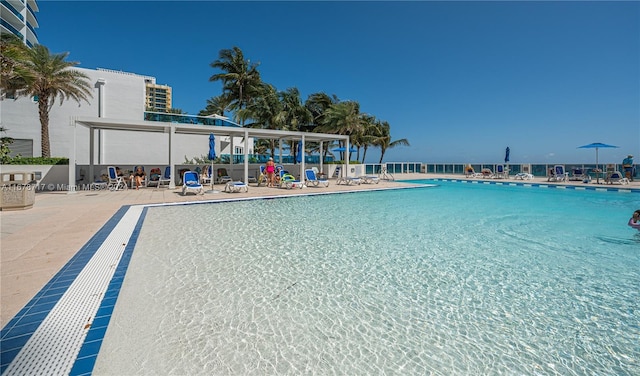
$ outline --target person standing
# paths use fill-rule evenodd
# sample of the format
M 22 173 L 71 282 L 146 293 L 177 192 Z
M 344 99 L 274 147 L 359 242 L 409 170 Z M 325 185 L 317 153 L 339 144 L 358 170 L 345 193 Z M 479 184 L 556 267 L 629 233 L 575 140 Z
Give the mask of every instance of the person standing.
M 629 154 L 622 162 L 623 172 L 626 178 L 630 180 L 631 181 L 633 181 L 634 172 L 633 161 L 633 155 Z
M 266 168 L 265 168 L 267 175 L 268 184 L 266 185 L 269 187 L 273 187 L 275 182 L 274 183 L 275 177 L 275 164 L 272 157 L 270 157 L 266 164 Z

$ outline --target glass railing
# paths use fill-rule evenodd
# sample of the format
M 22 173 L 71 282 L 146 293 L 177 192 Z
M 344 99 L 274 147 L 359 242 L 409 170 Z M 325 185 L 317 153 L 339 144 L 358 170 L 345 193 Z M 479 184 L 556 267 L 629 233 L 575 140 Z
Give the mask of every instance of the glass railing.
M 24 22 L 24 18 L 22 14 L 16 9 L 7 1 L 5 0 L 1 0 L 0 2 L 23 22 Z
M 6 28 L 11 31 L 11 32 L 22 40 L 24 40 L 24 35 L 14 27 L 10 24 L 4 20 L 0 20 L 0 25 L 4 26 Z
M 156 112 L 144 111 L 144 121 L 151 121 L 175 123 L 201 125 L 236 127 L 240 127 L 240 125 L 229 120 L 192 115 L 182 114 L 177 114 Z
M 581 169 L 585 171 L 595 178 L 596 164 L 573 164 L 569 163 L 543 164 L 512 164 L 472 163 L 471 166 L 475 172 L 479 172 L 483 169 L 489 169 L 495 173 L 498 165 L 505 166 L 509 171 L 509 175 L 513 176 L 526 170 L 525 167 L 536 177 L 544 177 L 548 176 L 548 171 L 556 165 L 563 165 L 567 173 L 571 175 L 573 169 Z M 443 174 L 464 175 L 467 164 L 443 163 L 423 163 L 424 168 L 424 172 L 434 174 Z M 387 163 L 387 168 L 389 172 L 396 173 L 410 171 L 410 167 L 404 166 L 411 163 Z M 624 170 L 622 164 L 599 164 L 598 170 L 606 172 L 607 166 L 621 172 Z M 637 169 L 637 165 L 633 165 L 635 173 L 634 177 L 638 175 Z M 414 169 L 416 173 L 421 170 Z

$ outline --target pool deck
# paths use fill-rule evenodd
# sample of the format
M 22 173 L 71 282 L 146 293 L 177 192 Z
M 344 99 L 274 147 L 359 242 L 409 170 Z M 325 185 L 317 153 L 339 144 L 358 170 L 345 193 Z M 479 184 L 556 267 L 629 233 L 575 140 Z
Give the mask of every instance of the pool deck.
M 63 192 L 49 192 L 37 193 L 34 207 L 26 210 L 0 212 L 1 243 L 0 264 L 1 306 L 0 319 L 2 327 L 62 268 L 121 207 L 131 205 L 203 201 L 214 201 L 256 197 L 281 196 L 309 193 L 354 191 L 402 187 L 407 183 L 380 180 L 380 184 L 336 185 L 333 180 L 328 188 L 281 189 L 250 186 L 248 192 L 228 193 L 222 192 L 224 185 L 214 185 L 215 193 L 182 196 L 180 189 L 148 188 L 112 192 L 108 191 L 81 191 L 75 194 Z M 584 184 L 580 182 L 548 183 L 544 177 L 524 181 L 512 179 L 466 179 L 459 175 L 409 174 L 396 174 L 396 180 L 423 179 L 433 178 L 481 181 L 497 183 L 541 184 L 597 188 L 640 189 L 640 181 L 635 181 L 627 185 L 608 185 Z

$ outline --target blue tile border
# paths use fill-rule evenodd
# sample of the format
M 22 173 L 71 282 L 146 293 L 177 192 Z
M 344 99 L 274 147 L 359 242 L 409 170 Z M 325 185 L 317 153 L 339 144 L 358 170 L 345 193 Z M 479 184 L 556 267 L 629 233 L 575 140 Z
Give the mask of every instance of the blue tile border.
M 0 332 L 0 374 L 4 372 L 46 317 L 70 286 L 107 237 L 119 222 L 131 206 L 127 205 L 120 208 L 68 262 L 61 269 L 5 326 Z
M 524 182 L 480 180 L 460 179 L 438 178 L 428 178 L 424 180 L 451 182 L 455 182 L 479 184 L 510 186 L 536 187 L 541 188 L 562 189 L 579 190 L 588 190 L 592 191 L 634 193 L 640 193 L 640 188 L 603 186 L 583 185 L 570 185 L 547 183 L 538 183 L 522 181 Z
M 132 234 L 124 250 L 123 254 L 111 280 L 85 339 L 74 364 L 70 372 L 71 376 L 82 375 L 90 375 L 93 369 L 112 314 L 121 288 L 124 276 L 127 270 L 139 235 L 147 213 L 148 208 L 145 206 L 135 226 Z

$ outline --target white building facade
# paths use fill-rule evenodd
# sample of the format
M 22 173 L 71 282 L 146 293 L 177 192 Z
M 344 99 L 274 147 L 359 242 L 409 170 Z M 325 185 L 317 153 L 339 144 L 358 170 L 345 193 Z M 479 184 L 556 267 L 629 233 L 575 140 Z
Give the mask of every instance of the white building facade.
M 92 88 L 92 98 L 87 102 L 78 103 L 72 100 L 65 100 L 61 106 L 58 99 L 50 111 L 49 129 L 51 157 L 69 157 L 75 142 L 76 163 L 81 164 L 89 163 L 89 133 L 85 128 L 74 133 L 74 127 L 70 126 L 74 117 L 95 117 L 113 119 L 139 121 L 145 119 L 146 87 L 150 82 L 155 84 L 155 78 L 132 73 L 103 69 L 73 68 L 87 75 Z M 167 155 L 167 138 L 160 134 L 107 130 L 101 130 L 94 137 L 94 162 L 102 165 L 157 164 L 161 165 L 168 164 Z M 36 101 L 32 98 L 21 97 L 16 99 L 5 99 L 0 102 L 0 124 L 7 132 L 3 135 L 15 139 L 14 144 L 10 146 L 13 155 L 19 153 L 23 156 L 41 156 L 41 128 Z M 174 162 L 182 162 L 189 159 L 206 156 L 208 152 L 208 138 L 201 135 L 182 135 L 173 147 L 175 151 Z M 230 140 L 219 136 L 216 140 L 216 148 L 218 155 L 229 152 Z M 240 140 L 234 141 L 235 147 L 243 144 Z
M 2 0 L 0 3 L 0 33 L 5 34 L 13 34 L 30 47 L 38 43 L 38 37 L 35 29 L 39 27 L 37 22 L 36 13 L 39 9 L 36 0 Z

